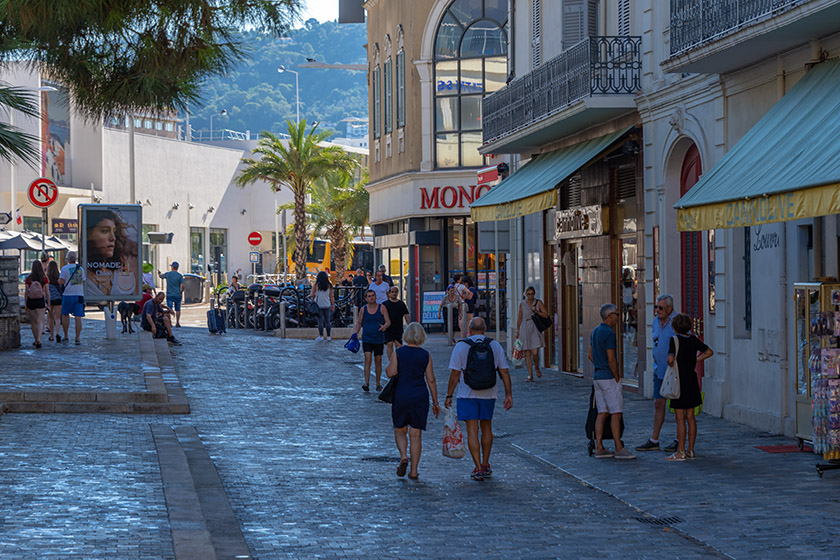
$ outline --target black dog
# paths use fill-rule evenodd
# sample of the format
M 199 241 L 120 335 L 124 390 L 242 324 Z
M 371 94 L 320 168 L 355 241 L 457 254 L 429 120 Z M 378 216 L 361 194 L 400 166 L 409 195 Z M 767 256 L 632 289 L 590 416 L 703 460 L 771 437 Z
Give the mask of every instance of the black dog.
M 135 315 L 139 315 L 141 311 L 140 307 L 137 303 L 124 301 L 119 303 L 118 308 L 123 329 L 121 333 L 127 333 L 125 332 L 133 333 L 132 322 L 132 317 Z

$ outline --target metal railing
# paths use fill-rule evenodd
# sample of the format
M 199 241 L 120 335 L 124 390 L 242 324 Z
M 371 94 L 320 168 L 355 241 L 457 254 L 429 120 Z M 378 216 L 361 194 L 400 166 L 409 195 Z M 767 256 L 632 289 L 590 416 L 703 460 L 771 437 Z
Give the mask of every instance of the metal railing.
M 587 97 L 606 95 L 635 95 L 641 88 L 641 36 L 592 36 L 539 66 L 527 74 L 513 81 L 502 89 L 485 97 L 483 101 L 483 140 L 485 144 L 501 138 L 559 112 L 573 103 Z
M 717 40 L 740 29 L 784 13 L 811 0 L 670 0 L 670 56 L 678 55 L 711 41 Z

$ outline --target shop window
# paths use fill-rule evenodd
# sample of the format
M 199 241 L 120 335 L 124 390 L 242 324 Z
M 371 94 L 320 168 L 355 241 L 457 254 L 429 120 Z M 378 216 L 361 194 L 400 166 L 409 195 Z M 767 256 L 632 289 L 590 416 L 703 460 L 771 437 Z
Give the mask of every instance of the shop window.
M 481 145 L 482 101 L 484 95 L 503 87 L 507 74 L 507 0 L 455 0 L 444 15 L 438 27 L 435 54 L 435 155 L 437 168 L 479 167 L 485 164 L 485 158 L 477 152 Z
M 147 129 L 152 129 L 153 124 L 151 120 L 145 120 L 144 123 L 144 128 Z
M 203 274 L 205 267 L 204 234 L 204 228 L 190 227 L 190 272 L 196 274 Z
M 155 124 L 155 129 L 159 131 L 162 131 L 163 129 L 163 123 L 160 121 L 156 121 Z
M 227 270 L 226 266 L 227 246 L 227 229 L 219 228 L 211 228 L 209 234 L 209 254 L 210 262 L 208 263 L 212 268 L 211 272 L 216 275 L 215 281 L 218 283 Z
M 167 122 L 165 125 L 165 130 L 168 132 L 173 132 L 174 130 L 174 124 L 170 122 Z
M 143 123 L 142 120 L 143 119 L 135 118 L 134 121 L 134 128 L 141 128 Z

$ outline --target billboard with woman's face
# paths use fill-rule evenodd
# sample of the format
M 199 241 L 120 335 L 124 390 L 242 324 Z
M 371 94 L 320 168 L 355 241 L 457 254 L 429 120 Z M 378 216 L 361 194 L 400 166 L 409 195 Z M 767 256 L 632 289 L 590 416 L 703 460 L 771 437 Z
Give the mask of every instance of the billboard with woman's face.
M 85 297 L 89 302 L 104 301 L 132 301 L 141 299 L 141 281 L 142 275 L 140 263 L 141 231 L 142 218 L 140 205 L 113 205 L 88 204 L 79 206 L 79 221 L 81 264 L 86 272 Z

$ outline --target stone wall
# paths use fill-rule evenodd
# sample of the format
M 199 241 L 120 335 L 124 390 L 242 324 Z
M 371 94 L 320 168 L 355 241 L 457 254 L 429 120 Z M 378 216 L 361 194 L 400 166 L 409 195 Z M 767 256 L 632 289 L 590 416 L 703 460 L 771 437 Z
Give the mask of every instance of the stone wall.
M 5 303 L 5 308 L 0 309 L 0 351 L 20 347 L 20 302 L 18 284 L 19 256 L 0 256 L 0 287 L 5 297 L 0 294 L 0 307 Z

